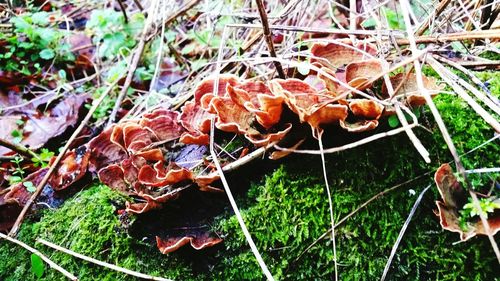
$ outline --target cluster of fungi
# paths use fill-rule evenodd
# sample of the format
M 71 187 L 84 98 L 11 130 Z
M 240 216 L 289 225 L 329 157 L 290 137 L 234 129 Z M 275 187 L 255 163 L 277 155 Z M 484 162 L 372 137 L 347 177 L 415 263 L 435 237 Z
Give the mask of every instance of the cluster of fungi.
M 187 146 L 200 146 L 205 148 L 209 145 L 212 123 L 214 128 L 223 132 L 241 135 L 255 147 L 270 147 L 284 139 L 294 128 L 293 122 L 284 122 L 282 117 L 284 110 L 292 112 L 300 123 L 307 123 L 311 128 L 313 137 L 320 138 L 325 125 L 337 124 L 348 132 L 357 133 L 375 129 L 379 124 L 379 118 L 396 113 L 393 106 L 396 102 L 411 107 L 419 106 L 425 103 L 425 99 L 417 90 L 415 74 L 409 73 L 391 74 L 390 79 L 396 90 L 388 91 L 385 85 L 378 94 L 370 90 L 376 81 L 381 80 L 387 62 L 376 58 L 377 52 L 376 47 L 366 42 L 353 43 L 344 39 L 327 43 L 315 43 L 310 50 L 313 57 L 309 74 L 301 80 L 294 78 L 261 81 L 254 79 L 242 79 L 233 75 L 220 75 L 203 80 L 194 88 L 194 98 L 184 104 L 180 111 L 162 108 L 143 114 L 140 118 L 124 120 L 107 128 L 85 145 L 68 152 L 49 182 L 50 186 L 57 191 L 66 189 L 89 172 L 97 175 L 100 181 L 135 200 L 126 204 L 126 212 L 138 214 L 161 208 L 166 203 L 178 197 L 186 187 L 198 187 L 200 191 L 223 192 L 212 184 L 219 179 L 219 174 L 205 154 L 195 164 L 178 162 L 178 154 L 171 152 Z M 157 238 L 157 245 L 163 253 L 171 252 L 184 245 L 190 243 L 196 250 L 219 243 L 222 239 L 205 236 L 201 237 L 179 237 Z M 4 208 L 18 208 L 23 206 L 29 197 L 22 184 L 12 186 L 0 195 L 0 205 Z M 423 77 L 427 88 L 436 93 L 441 89 L 433 78 Z M 28 178 L 34 182 L 46 173 L 46 169 L 42 169 Z M 209 149 L 204 149 L 206 155 Z

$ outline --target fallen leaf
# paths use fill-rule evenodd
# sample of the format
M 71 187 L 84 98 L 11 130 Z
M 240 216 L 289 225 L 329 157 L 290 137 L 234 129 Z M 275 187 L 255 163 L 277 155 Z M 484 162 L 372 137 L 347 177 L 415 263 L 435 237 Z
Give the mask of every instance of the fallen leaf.
M 463 209 L 463 207 L 467 201 L 467 192 L 461 185 L 453 173 L 452 169 L 449 164 L 443 164 L 436 172 L 434 177 L 437 187 L 443 201 L 435 201 L 438 208 L 438 214 L 442 228 L 450 231 L 459 233 L 461 241 L 465 241 L 477 235 L 487 235 L 485 228 L 481 221 L 478 217 L 474 218 L 468 225 L 467 229 L 462 229 L 460 226 L 460 216 L 459 211 Z M 493 235 L 500 231 L 500 212 L 497 211 L 491 215 L 487 220 L 490 227 L 491 233 Z
M 78 114 L 81 106 L 87 99 L 89 95 L 71 95 L 65 98 L 54 107 L 44 112 L 35 111 L 23 114 L 4 116 L 0 116 L 0 133 L 7 141 L 15 141 L 11 133 L 15 130 L 22 132 L 22 137 L 21 144 L 35 150 L 41 147 L 50 139 L 60 135 L 65 132 L 68 128 L 73 126 L 77 123 L 79 115 Z M 0 147 L 0 155 L 3 155 L 11 151 L 3 147 Z M 19 120 L 26 120 L 22 125 L 18 125 Z

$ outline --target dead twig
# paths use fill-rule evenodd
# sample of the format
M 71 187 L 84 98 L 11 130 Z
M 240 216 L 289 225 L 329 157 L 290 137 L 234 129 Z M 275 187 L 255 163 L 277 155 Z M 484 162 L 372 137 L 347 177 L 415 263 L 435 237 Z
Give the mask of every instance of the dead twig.
M 38 155 L 34 152 L 21 144 L 15 144 L 5 139 L 1 138 L 0 139 L 0 146 L 6 147 L 28 159 L 34 158 L 38 158 Z
M 65 155 L 70 146 L 80 133 L 87 124 L 98 107 L 106 97 L 111 91 L 118 81 L 118 78 L 114 83 L 109 86 L 106 90 L 98 99 L 94 101 L 92 106 L 89 110 L 87 114 L 78 127 L 73 133 L 55 160 L 52 164 L 47 172 L 25 205 L 18 216 L 12 228 L 9 233 L 11 237 L 16 235 L 19 228 L 23 221 L 25 216 L 33 203 L 37 198 L 43 189 L 60 162 Z
M 269 26 L 269 24 L 266 11 L 263 3 L 262 0 L 256 0 L 257 5 L 261 19 L 262 23 L 264 37 L 266 41 L 269 50 L 270 56 L 276 58 L 277 56 L 275 51 L 271 32 Z M 280 78 L 282 79 L 286 78 L 282 67 L 280 63 L 280 62 L 275 60 L 273 62 Z
M 127 24 L 128 22 L 128 17 L 126 11 L 126 9 L 122 1 L 123 0 L 117 0 L 118 3 L 123 14 L 125 23 Z
M 500 39 L 500 33 L 496 30 L 473 30 L 475 31 L 460 32 L 444 34 L 436 35 L 430 35 L 426 36 L 414 37 L 414 41 L 416 44 L 431 43 L 440 43 L 456 41 L 472 40 L 487 39 Z M 410 45 L 410 39 L 396 39 L 397 44 L 402 45 Z
M 494 69 L 498 70 L 500 67 L 500 61 L 496 60 L 498 61 L 457 61 L 456 63 L 466 68 L 481 68 Z
M 0 232 L 0 238 L 2 238 L 8 241 L 16 244 L 20 246 L 39 257 L 44 261 L 52 268 L 58 271 L 69 279 L 72 280 L 78 280 L 78 278 L 60 266 L 55 263 L 40 252 L 34 248 L 28 245 L 23 242 L 16 239 L 8 236 Z
M 152 276 L 134 271 L 127 269 L 108 263 L 77 253 L 71 250 L 67 249 L 45 240 L 37 237 L 37 242 L 54 249 L 70 255 L 77 258 L 105 267 L 109 269 L 127 274 L 136 277 L 148 280 L 171 281 L 171 279 L 167 279 L 165 278 Z
M 125 81 L 121 89 L 119 94 L 116 99 L 115 104 L 108 120 L 107 127 L 111 126 L 114 122 L 119 109 L 123 100 L 124 99 L 131 84 L 135 70 L 136 70 L 145 47 L 145 37 L 143 33 L 136 49 L 132 55 L 131 61 Z
M 385 132 L 376 134 L 358 141 L 337 147 L 329 148 L 323 150 L 323 153 L 334 153 L 342 151 L 366 144 L 379 139 L 390 136 L 398 134 L 407 130 L 407 129 L 416 127 L 419 124 L 413 123 L 406 126 L 401 127 Z M 286 151 L 301 154 L 311 154 L 316 155 L 321 154 L 321 150 L 299 150 L 281 147 L 277 145 L 274 145 L 274 148 L 281 151 Z

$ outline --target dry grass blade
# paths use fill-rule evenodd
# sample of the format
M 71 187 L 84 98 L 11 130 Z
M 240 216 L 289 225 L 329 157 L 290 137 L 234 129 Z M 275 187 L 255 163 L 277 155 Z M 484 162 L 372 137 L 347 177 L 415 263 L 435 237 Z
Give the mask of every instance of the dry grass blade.
M 121 89 L 119 94 L 116 99 L 115 104 L 110 115 L 107 125 L 107 127 L 111 126 L 114 122 L 117 114 L 122 102 L 126 95 L 131 84 L 136 70 L 140 61 L 140 59 L 144 51 L 148 33 L 150 29 L 153 24 L 153 19 L 156 13 L 157 7 L 159 1 L 157 0 L 150 4 L 151 5 L 148 12 L 148 16 L 144 25 L 144 27 L 140 36 L 140 39 L 134 51 L 131 55 L 130 63 L 125 81 Z
M 405 130 L 405 131 L 410 140 L 416 149 L 422 157 L 426 163 L 430 163 L 429 153 L 418 138 L 410 128 Z M 389 74 L 385 74 L 383 77 L 386 88 L 388 91 L 389 97 L 394 97 L 397 92 L 403 83 L 400 84 L 395 90 L 390 79 Z M 397 101 L 395 105 L 396 112 L 398 119 L 403 127 L 407 128 L 408 123 L 399 103 Z M 377 24 L 377 30 L 382 30 L 383 28 L 381 23 L 375 16 L 372 11 L 371 13 Z M 381 38 L 380 34 L 376 38 L 378 44 L 382 46 Z M 384 72 L 386 72 L 389 64 L 383 64 Z M 414 123 L 418 123 L 416 118 L 412 112 L 412 118 Z
M 407 219 L 403 225 L 394 245 L 391 251 L 390 255 L 383 272 L 381 279 L 381 281 L 385 280 L 394 256 L 400 243 L 407 228 L 413 216 L 423 197 L 423 196 L 426 192 L 431 186 L 432 185 L 428 185 L 420 194 L 416 201 L 415 202 L 409 214 Z
M 451 1 L 452 0 L 442 0 L 438 5 L 434 11 L 428 16 L 417 30 L 415 33 L 416 36 L 419 36 L 423 34 L 429 27 L 430 23 L 442 13 Z
M 66 277 L 71 280 L 78 280 L 78 278 L 61 267 L 37 250 L 26 244 L 25 243 L 13 238 L 6 235 L 0 232 L 0 238 L 2 238 L 8 241 L 16 244 L 22 247 L 32 253 L 38 256 L 44 261 L 52 268 L 58 271 Z
M 422 71 L 420 62 L 417 60 L 413 62 L 416 74 L 417 74 L 417 83 L 419 90 L 423 95 L 432 113 L 444 139 L 454 159 L 458 172 L 461 174 L 468 186 L 469 193 L 473 200 L 474 207 L 480 210 L 481 208 L 479 202 L 475 193 L 471 190 L 469 181 L 467 179 L 465 171 L 453 142 L 439 113 L 429 93 L 425 88 L 422 76 Z M 409 14 L 411 7 L 407 0 L 401 0 L 401 6 L 403 11 L 403 15 L 407 30 L 408 40 L 410 44 L 411 50 L 414 54 L 418 52 Z M 500 251 L 496 242 L 491 233 L 491 229 L 483 213 L 480 212 L 480 217 L 487 233 L 489 239 L 498 261 L 500 264 Z
M 475 95 L 475 97 L 484 103 L 493 111 L 500 116 L 500 106 L 496 104 L 489 97 L 485 95 L 479 90 L 471 85 L 466 81 L 462 79 L 458 79 L 454 81 L 456 81 L 464 87 Z M 435 55 L 433 57 L 451 66 L 464 73 L 471 78 L 473 82 L 477 84 L 481 88 L 488 90 L 481 81 L 468 70 L 462 66 L 454 62 L 439 56 Z M 453 76 L 452 78 L 457 77 L 452 72 Z
M 415 123 L 413 123 L 408 125 L 385 132 L 376 134 L 358 141 L 337 147 L 329 148 L 323 150 L 323 153 L 334 153 L 346 150 L 360 146 L 382 138 L 395 135 L 404 132 L 409 128 L 413 128 L 419 125 Z M 288 148 L 281 147 L 277 145 L 274 145 L 274 148 L 278 150 L 285 151 L 302 154 L 309 154 L 318 155 L 322 153 L 320 150 L 300 150 Z
M 429 43 L 439 43 L 456 41 L 473 40 L 488 39 L 495 40 L 500 39 L 500 33 L 495 30 L 476 30 L 478 31 L 461 32 L 451 33 L 439 35 L 435 35 L 421 36 L 414 38 L 414 42 L 418 44 Z M 397 39 L 396 42 L 400 45 L 411 45 L 410 39 Z
M 336 246 L 335 231 L 335 227 L 333 209 L 333 201 L 332 199 L 333 195 L 331 192 L 328 180 L 327 174 L 325 157 L 323 152 L 323 148 L 322 137 L 323 133 L 322 132 L 318 134 L 318 141 L 320 149 L 323 174 L 326 189 L 329 205 L 329 211 L 331 227 L 331 236 L 333 252 L 334 266 L 334 272 L 335 280 L 338 280 L 338 264 Z
M 67 249 L 45 240 L 40 238 L 39 237 L 36 241 L 44 245 L 72 256 L 78 258 L 112 270 L 120 272 L 136 277 L 147 280 L 169 281 L 173 281 L 170 279 L 165 278 L 152 276 L 134 271 L 127 269 L 111 264 L 101 261 L 95 259 L 75 252 L 71 250 Z
M 441 64 L 431 57 L 427 58 L 429 64 L 443 79 L 447 83 L 448 83 L 459 96 L 468 103 L 471 108 L 479 115 L 498 133 L 500 133 L 500 123 L 483 108 L 471 97 L 468 94 L 456 81 L 460 81 L 460 78 L 447 69 Z

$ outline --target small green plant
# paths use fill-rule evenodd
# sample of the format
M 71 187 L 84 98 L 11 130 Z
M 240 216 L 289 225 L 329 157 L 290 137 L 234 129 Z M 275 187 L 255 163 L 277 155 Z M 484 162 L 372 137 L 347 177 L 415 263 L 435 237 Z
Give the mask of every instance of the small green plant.
M 500 199 L 494 200 L 490 198 L 482 198 L 478 199 L 480 208 L 479 210 L 474 203 L 470 198 L 468 203 L 463 206 L 463 210 L 461 210 L 461 215 L 466 219 L 482 215 L 486 218 L 488 218 L 488 213 L 493 213 L 496 209 L 500 209 Z
M 21 130 L 13 130 L 11 133 L 12 138 L 13 136 L 12 142 L 16 144 L 20 143 L 21 142 L 23 138 L 23 134 Z
M 134 47 L 137 43 L 136 38 L 138 38 L 144 26 L 144 15 L 140 13 L 136 13 L 132 15 L 127 24 L 122 13 L 109 9 L 104 10 L 94 10 L 91 15 L 89 20 L 86 25 L 86 32 L 91 36 L 93 36 L 93 42 L 100 45 L 98 52 L 98 55 L 111 60 L 121 53 L 126 54 L 128 50 Z
M 25 187 L 28 192 L 32 193 L 36 191 L 36 186 L 32 183 L 34 182 L 29 181 L 25 181 L 24 183 L 23 181 L 23 186 Z
M 14 35 L 0 34 L 0 41 L 5 42 L 0 53 L 0 69 L 19 72 L 25 75 L 35 74 L 40 72 L 45 61 L 54 60 L 57 62 L 67 62 L 74 61 L 75 58 L 71 51 L 70 45 L 65 42 L 68 33 L 64 30 L 61 30 L 49 27 L 49 14 L 46 12 L 39 12 L 35 13 L 24 13 L 15 17 L 10 20 L 14 27 Z
M 21 156 L 17 155 L 11 161 L 11 163 L 15 166 L 11 176 L 9 178 L 9 184 L 11 185 L 22 181 L 24 178 L 25 171 L 24 170 L 21 166 L 23 159 Z
M 400 122 L 397 115 L 392 115 L 388 117 L 388 123 L 391 128 L 394 128 L 399 126 L 400 124 Z M 420 118 L 421 112 L 418 108 L 417 108 L 412 111 L 413 113 L 417 119 Z M 405 112 L 404 114 L 407 121 L 407 122 L 412 123 L 412 117 L 408 114 Z
M 54 155 L 54 152 L 52 152 L 45 148 L 41 148 L 41 153 L 31 159 L 35 167 L 39 167 L 43 168 L 47 167 L 50 160 Z
M 92 115 L 95 120 L 104 120 L 108 115 L 113 108 L 115 103 L 115 98 L 109 95 L 103 99 L 103 100 L 96 110 Z M 95 90 L 92 96 L 94 100 L 98 99 L 102 95 L 105 90 L 105 88 L 104 87 L 100 87 Z M 91 108 L 91 104 L 85 104 L 86 109 L 87 108 Z
M 384 6 L 381 10 L 382 14 L 386 16 L 385 17 L 389 26 L 389 28 L 399 30 L 403 30 L 405 29 L 405 25 L 404 20 L 402 14 L 389 8 L 386 8 Z M 373 18 L 369 18 L 369 19 L 363 22 L 362 26 L 366 28 L 372 28 L 376 27 L 376 22 Z
M 31 270 L 38 279 L 42 277 L 44 273 L 45 267 L 43 260 L 37 255 L 35 254 L 31 254 Z

